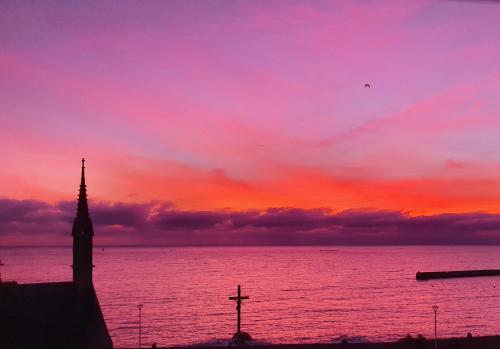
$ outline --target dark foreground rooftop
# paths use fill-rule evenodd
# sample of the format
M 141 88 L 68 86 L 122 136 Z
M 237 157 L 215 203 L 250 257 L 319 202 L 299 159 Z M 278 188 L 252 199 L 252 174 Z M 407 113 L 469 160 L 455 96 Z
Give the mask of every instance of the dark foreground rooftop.
M 76 348 L 94 348 L 111 347 L 112 343 L 107 331 L 93 286 L 83 290 L 71 282 L 42 283 L 34 284 L 19 284 L 12 282 L 0 283 L 0 349 L 21 348 L 50 348 L 55 349 Z

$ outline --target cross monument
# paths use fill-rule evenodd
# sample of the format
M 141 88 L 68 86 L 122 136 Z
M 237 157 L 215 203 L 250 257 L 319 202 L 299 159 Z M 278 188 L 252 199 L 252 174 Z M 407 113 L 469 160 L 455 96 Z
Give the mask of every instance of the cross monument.
M 241 287 L 242 286 L 238 285 L 237 292 L 237 296 L 233 296 L 229 297 L 229 300 L 234 300 L 237 304 L 236 308 L 237 312 L 237 334 L 241 333 L 240 332 L 241 318 L 241 304 L 243 300 L 249 299 L 249 297 L 247 296 L 241 296 Z

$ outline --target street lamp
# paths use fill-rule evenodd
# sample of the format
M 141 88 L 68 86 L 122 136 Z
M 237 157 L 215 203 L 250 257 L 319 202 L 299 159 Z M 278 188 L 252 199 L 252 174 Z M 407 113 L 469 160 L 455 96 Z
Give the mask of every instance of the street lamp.
M 138 304 L 137 306 L 139 310 L 139 332 L 138 347 L 141 348 L 141 334 L 142 316 L 142 310 L 143 306 L 142 304 Z
M 437 349 L 437 311 L 439 307 L 440 306 L 434 305 L 432 308 L 434 312 L 435 318 L 435 349 Z

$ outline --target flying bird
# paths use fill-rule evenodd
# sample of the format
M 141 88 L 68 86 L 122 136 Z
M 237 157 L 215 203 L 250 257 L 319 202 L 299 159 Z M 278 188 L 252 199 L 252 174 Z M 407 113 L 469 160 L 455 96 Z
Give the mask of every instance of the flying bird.
M 371 85 L 369 83 L 365 83 L 364 87 L 367 88 L 371 88 Z

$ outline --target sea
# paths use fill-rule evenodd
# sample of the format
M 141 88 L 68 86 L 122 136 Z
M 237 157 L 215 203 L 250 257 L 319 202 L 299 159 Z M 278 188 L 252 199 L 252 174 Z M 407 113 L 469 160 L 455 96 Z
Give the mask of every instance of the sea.
M 102 310 L 115 347 L 138 346 L 139 326 L 143 346 L 172 346 L 227 343 L 236 330 L 236 304 L 227 297 L 236 295 L 237 285 L 241 285 L 242 295 L 250 297 L 241 306 L 241 328 L 252 335 L 256 343 L 332 343 L 346 339 L 351 342 L 393 341 L 406 336 L 421 334 L 428 338 L 434 338 L 435 325 L 439 337 L 492 335 L 500 334 L 500 277 L 485 277 L 422 281 L 415 280 L 415 272 L 472 269 L 500 269 L 500 246 L 456 246 L 366 247 L 308 246 L 304 247 L 107 247 L 94 249 L 94 283 Z M 2 279 L 25 283 L 67 281 L 71 279 L 71 248 L 5 248 L 0 248 L 0 258 L 4 265 L 0 267 Z M 435 315 L 433 305 L 439 306 Z

